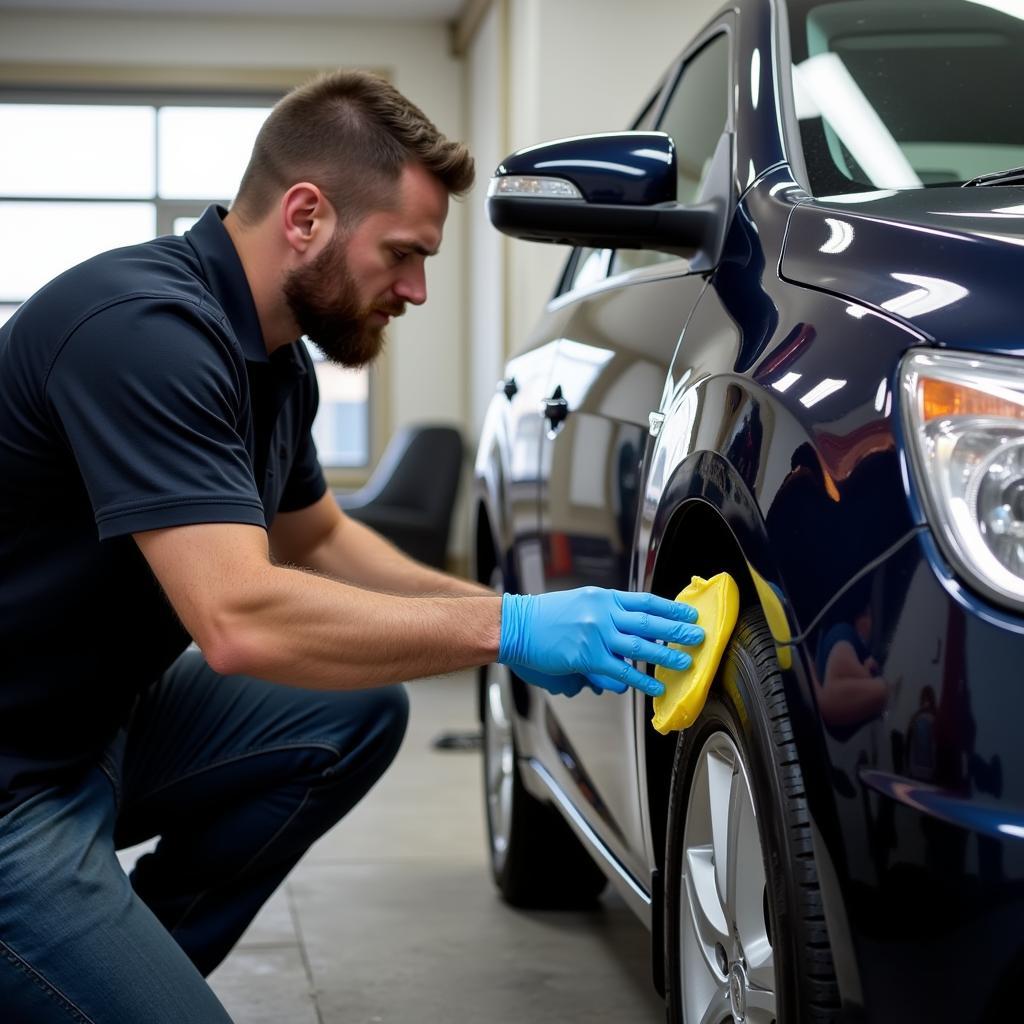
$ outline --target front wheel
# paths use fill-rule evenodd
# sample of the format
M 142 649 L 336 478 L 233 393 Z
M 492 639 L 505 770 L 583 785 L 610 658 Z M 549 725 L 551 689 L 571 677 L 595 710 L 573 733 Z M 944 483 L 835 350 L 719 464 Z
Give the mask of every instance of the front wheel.
M 672 778 L 666 860 L 666 971 L 670 1024 L 774 1024 L 778 1021 L 832 1022 L 837 1018 L 838 996 L 810 837 L 810 821 L 782 684 L 769 631 L 759 614 L 748 612 L 741 617 L 701 717 L 678 740 Z

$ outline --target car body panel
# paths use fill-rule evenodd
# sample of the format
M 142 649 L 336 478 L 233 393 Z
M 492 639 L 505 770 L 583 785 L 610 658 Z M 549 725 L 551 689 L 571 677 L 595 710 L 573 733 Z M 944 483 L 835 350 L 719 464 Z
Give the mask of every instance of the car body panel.
M 849 1020 L 985 1021 L 1024 967 L 1024 746 L 1014 741 L 1023 705 L 1015 666 L 1024 658 L 1024 617 L 983 600 L 950 569 L 935 542 L 908 463 L 900 414 L 899 364 L 909 350 L 928 345 L 1019 357 L 1024 344 L 1019 281 L 1024 259 L 1024 187 L 915 189 L 814 200 L 802 186 L 779 5 L 743 0 L 731 5 L 686 53 L 724 23 L 735 48 L 734 197 L 722 258 L 711 272 L 689 273 L 681 261 L 619 275 L 553 300 L 524 353 L 542 364 L 543 380 L 518 407 L 496 395 L 483 434 L 477 465 L 478 506 L 488 518 L 497 553 L 525 593 L 591 584 L 675 594 L 695 571 L 714 571 L 684 527 L 692 514 L 714 524 L 747 603 L 758 602 L 773 633 L 812 819 L 815 854 L 844 1012 Z M 674 740 L 652 732 L 648 698 L 582 695 L 569 701 L 532 690 L 521 695 L 516 724 L 531 771 L 531 791 L 554 800 L 637 913 L 656 928 L 663 825 L 648 768 Z M 517 440 L 535 454 L 530 501 L 515 510 L 496 483 Z M 861 648 L 877 685 L 852 687 L 836 666 L 841 644 Z M 534 419 L 557 384 L 570 413 L 552 432 Z M 925 985 L 935 975 L 971 979 L 963 985 Z M 653 437 L 646 416 L 653 410 L 663 417 Z
M 541 504 L 540 533 L 546 592 L 589 585 L 628 590 L 639 492 L 639 464 L 648 433 L 650 413 L 658 409 L 671 356 L 690 311 L 705 284 L 701 275 L 641 276 L 627 287 L 611 287 L 561 305 L 546 321 L 561 336 L 550 385 L 560 388 L 570 410 L 564 422 L 545 433 L 540 466 Z M 644 847 L 636 780 L 621 772 L 621 756 L 634 748 L 633 716 L 627 702 L 615 701 L 587 692 L 570 702 L 543 695 L 548 733 L 559 755 L 559 765 L 587 764 L 586 779 L 567 770 L 561 781 L 573 798 L 590 805 L 595 828 L 620 860 L 634 873 L 642 876 Z
M 866 201 L 864 194 L 855 194 L 856 203 L 809 200 L 794 211 L 781 265 L 782 277 L 839 294 L 864 307 L 882 311 L 910 323 L 927 338 L 955 348 L 1006 354 L 1018 354 L 1023 346 L 1019 326 L 1021 303 L 1018 292 L 1005 288 L 1006 275 L 1024 275 L 1024 186 L 985 188 L 915 189 L 884 193 Z M 849 315 L 864 316 L 866 311 L 854 308 Z

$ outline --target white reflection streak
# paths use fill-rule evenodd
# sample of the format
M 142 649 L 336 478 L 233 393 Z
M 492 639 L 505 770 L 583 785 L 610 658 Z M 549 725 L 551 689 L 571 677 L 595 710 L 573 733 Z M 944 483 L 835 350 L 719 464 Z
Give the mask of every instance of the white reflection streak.
M 750 91 L 751 89 L 751 101 L 752 107 L 756 110 L 758 106 L 759 99 L 760 79 L 760 53 L 758 48 L 755 48 L 752 54 L 750 74 L 751 78 Z
M 867 99 L 839 56 L 834 53 L 821 53 L 794 66 L 794 78 L 798 80 L 803 93 L 817 106 L 873 184 L 893 188 L 922 186 L 922 182 L 874 108 Z
M 955 303 L 968 294 L 968 289 L 953 282 L 919 275 L 894 273 L 890 275 L 897 281 L 917 286 L 910 290 L 882 303 L 882 308 L 907 318 L 923 315 Z
M 1008 15 L 1014 17 L 1024 20 L 1024 0 L 966 0 L 969 2 L 984 6 Z
M 634 155 L 650 159 L 656 160 L 670 165 L 672 159 L 671 154 L 653 149 L 642 148 L 633 151 Z
M 969 218 L 974 219 L 1009 219 L 1014 220 L 1024 218 L 1024 208 L 1018 207 L 1008 207 L 1001 209 L 995 209 L 991 211 L 929 211 L 931 215 L 939 216 Z
M 583 167 L 620 173 L 635 177 L 644 175 L 645 171 L 641 168 L 636 168 L 616 162 L 600 160 L 574 159 L 572 160 L 553 160 L 538 162 L 535 166 L 539 169 L 549 169 Z
M 771 385 L 773 389 L 781 393 L 785 392 L 802 377 L 802 374 L 790 372 Z
M 829 238 L 819 249 L 820 253 L 835 254 L 843 252 L 852 243 L 854 236 L 853 226 L 847 222 L 832 218 L 825 218 L 825 222 L 829 227 L 831 233 Z
M 885 400 L 887 387 L 887 382 L 884 377 L 880 382 L 875 396 L 874 407 L 876 411 L 881 412 L 885 404 Z
M 985 232 L 976 232 L 981 237 L 996 241 L 1019 246 L 1024 246 L 1024 238 L 1015 237 Z
M 825 378 L 817 385 L 803 396 L 800 401 L 805 407 L 809 408 L 841 389 L 848 382 L 844 380 Z

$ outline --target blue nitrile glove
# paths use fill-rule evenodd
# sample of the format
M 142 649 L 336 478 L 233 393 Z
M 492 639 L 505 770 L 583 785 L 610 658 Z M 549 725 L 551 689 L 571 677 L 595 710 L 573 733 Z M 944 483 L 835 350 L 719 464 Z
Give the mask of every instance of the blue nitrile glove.
M 687 654 L 653 642 L 659 640 L 687 645 L 701 644 L 705 636 L 702 628 L 692 625 L 698 615 L 693 607 L 653 595 L 589 587 L 540 595 L 503 595 L 498 661 L 511 667 L 528 682 L 532 681 L 523 671 L 544 677 L 580 676 L 593 687 L 623 692 L 628 684 L 652 696 L 660 696 L 665 690 L 657 680 L 638 671 L 623 659 L 641 660 L 679 670 L 688 668 L 692 659 Z M 535 684 L 548 687 L 541 677 Z
M 513 672 L 527 683 L 547 690 L 553 694 L 571 697 L 576 695 L 587 685 L 596 692 L 603 692 L 584 677 L 578 674 L 556 675 L 549 675 L 518 664 L 512 664 L 508 666 Z

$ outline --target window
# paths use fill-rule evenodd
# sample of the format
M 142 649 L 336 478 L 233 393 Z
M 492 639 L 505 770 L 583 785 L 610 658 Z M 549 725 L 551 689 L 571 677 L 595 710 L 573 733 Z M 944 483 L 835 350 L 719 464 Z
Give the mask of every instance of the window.
M 684 204 L 696 201 L 704 184 L 718 143 L 727 126 L 729 103 L 729 49 L 727 35 L 719 34 L 685 64 L 682 75 L 666 108 L 659 127 L 674 139 L 677 149 L 678 173 L 677 201 Z
M 229 96 L 81 94 L 55 100 L 51 94 L 0 92 L 0 239 L 0 325 L 7 320 L 21 302 L 60 272 L 106 249 L 138 243 L 160 234 L 185 232 L 212 202 L 228 203 L 235 194 L 255 138 L 277 95 Z M 369 371 L 350 371 L 328 364 L 313 350 L 322 395 L 313 435 L 325 467 L 360 467 L 369 464 Z
M 611 250 L 584 247 L 576 250 L 571 257 L 562 291 L 566 292 L 587 287 L 604 279 L 607 273 Z
M 678 172 L 677 201 L 686 204 L 697 201 L 707 178 L 715 151 L 729 120 L 729 38 L 723 33 L 716 36 L 686 62 L 657 129 L 671 135 L 676 145 Z M 620 250 L 615 253 L 611 273 L 618 273 L 675 259 L 671 254 L 648 251 Z
M 987 0 L 936 4 L 895 1 L 884 5 L 862 2 L 824 3 L 819 0 L 795 0 L 788 5 L 795 113 L 811 192 L 819 197 L 875 190 L 955 185 L 975 177 L 1024 164 L 1024 125 L 1020 113 L 1024 11 L 1020 4 Z
M 594 284 L 607 276 L 612 257 L 612 249 L 577 248 L 570 253 L 559 289 L 559 295 Z M 649 97 L 641 113 L 635 120 L 630 129 L 636 131 L 652 131 L 659 105 L 658 101 L 663 90 L 663 81 Z

